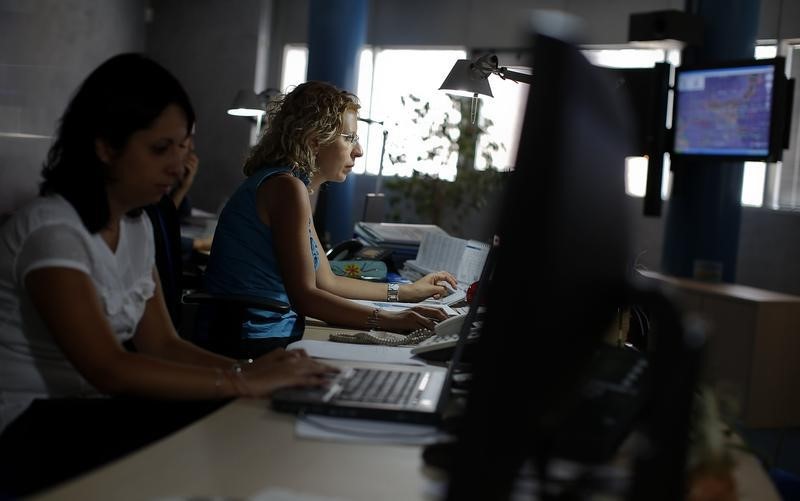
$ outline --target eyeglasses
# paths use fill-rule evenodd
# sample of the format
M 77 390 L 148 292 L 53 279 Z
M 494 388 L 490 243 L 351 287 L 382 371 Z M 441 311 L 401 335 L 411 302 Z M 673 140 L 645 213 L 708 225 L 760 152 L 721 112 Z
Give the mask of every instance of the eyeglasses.
M 353 145 L 359 142 L 359 138 L 360 139 L 358 135 L 354 133 L 344 134 L 345 133 L 340 133 L 341 136 L 345 137 L 346 141 L 350 144 Z

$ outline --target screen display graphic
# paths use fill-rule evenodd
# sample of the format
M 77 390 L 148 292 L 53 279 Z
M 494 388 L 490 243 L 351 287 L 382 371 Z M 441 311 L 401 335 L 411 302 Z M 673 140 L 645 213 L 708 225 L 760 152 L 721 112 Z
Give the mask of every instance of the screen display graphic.
M 773 99 L 774 65 L 755 65 L 749 66 L 684 71 L 678 74 L 675 118 L 674 122 L 675 132 L 674 152 L 678 154 L 764 157 L 769 154 L 771 117 Z

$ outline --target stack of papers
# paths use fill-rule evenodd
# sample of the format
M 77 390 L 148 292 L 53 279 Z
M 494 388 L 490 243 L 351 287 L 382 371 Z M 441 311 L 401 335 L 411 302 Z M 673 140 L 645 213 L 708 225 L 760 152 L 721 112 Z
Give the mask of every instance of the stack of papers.
M 442 270 L 447 271 L 454 275 L 458 281 L 458 286 L 461 291 L 465 291 L 471 284 L 479 280 L 486 259 L 490 249 L 490 245 L 484 242 L 462 239 L 443 234 L 430 233 L 425 235 L 420 245 L 416 258 L 406 261 L 401 274 L 406 278 L 413 281 L 429 273 Z
M 316 358 L 364 362 L 388 363 L 423 366 L 425 362 L 412 354 L 410 347 L 405 347 L 374 345 L 340 343 L 312 340 L 300 340 L 288 345 L 286 350 L 304 349 L 309 356 Z
M 381 223 L 357 222 L 354 229 L 356 237 L 367 245 L 381 247 L 392 250 L 395 263 L 399 266 L 408 259 L 412 259 L 416 256 L 422 240 L 427 234 L 435 234 L 448 235 L 443 229 L 435 225 L 420 224 Z

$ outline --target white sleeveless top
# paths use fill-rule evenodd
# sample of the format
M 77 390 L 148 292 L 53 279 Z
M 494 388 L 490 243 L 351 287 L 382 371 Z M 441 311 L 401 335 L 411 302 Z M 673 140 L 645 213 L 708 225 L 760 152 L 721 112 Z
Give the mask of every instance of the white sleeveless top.
M 155 286 L 152 276 L 154 265 L 154 247 L 152 227 L 146 216 L 122 219 L 117 251 L 113 252 L 99 234 L 89 234 L 72 205 L 58 195 L 38 198 L 19 210 L 0 227 L 0 432 L 36 398 L 83 396 L 95 396 L 99 393 L 77 372 L 58 347 L 32 304 L 25 288 L 25 276 L 33 270 L 50 267 L 75 269 L 89 275 L 96 289 L 110 324 L 120 343 L 131 338 L 144 311 L 146 301 L 153 295 Z

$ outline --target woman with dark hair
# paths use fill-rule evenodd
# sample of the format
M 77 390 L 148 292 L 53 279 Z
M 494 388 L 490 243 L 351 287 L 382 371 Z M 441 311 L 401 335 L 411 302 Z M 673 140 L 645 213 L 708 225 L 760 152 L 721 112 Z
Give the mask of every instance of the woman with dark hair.
M 219 406 L 226 399 L 238 396 L 263 396 L 284 385 L 320 385 L 328 368 L 299 352 L 278 352 L 246 364 L 202 350 L 177 336 L 166 310 L 154 262 L 153 229 L 140 208 L 155 203 L 172 188 L 182 171 L 195 115 L 184 89 L 166 69 L 138 54 L 122 54 L 109 59 L 88 76 L 68 105 L 44 168 L 41 196 L 14 214 L 0 229 L 0 432 L 0 495 L 25 495 L 113 458 L 166 434 Z M 129 340 L 136 348 L 132 351 L 122 347 Z
M 229 199 L 220 215 L 205 276 L 207 289 L 216 293 L 258 296 L 290 304 L 293 310 L 283 315 L 261 310 L 249 310 L 241 326 L 242 345 L 251 355 L 259 354 L 301 338 L 305 315 L 339 326 L 406 332 L 422 328 L 432 329 L 436 321 L 447 318 L 441 309 L 421 306 L 398 311 L 371 307 L 348 300 L 353 299 L 384 301 L 418 302 L 430 297 L 437 298 L 446 294 L 446 284 L 456 288 L 456 279 L 448 272 L 431 273 L 411 284 L 375 283 L 335 275 L 332 271 L 313 224 L 310 195 L 326 182 L 343 182 L 352 169 L 356 158 L 363 156 L 357 133 L 357 112 L 360 107 L 356 96 L 325 82 L 311 81 L 302 84 L 272 103 L 265 132 L 245 163 L 244 172 L 248 177 Z

